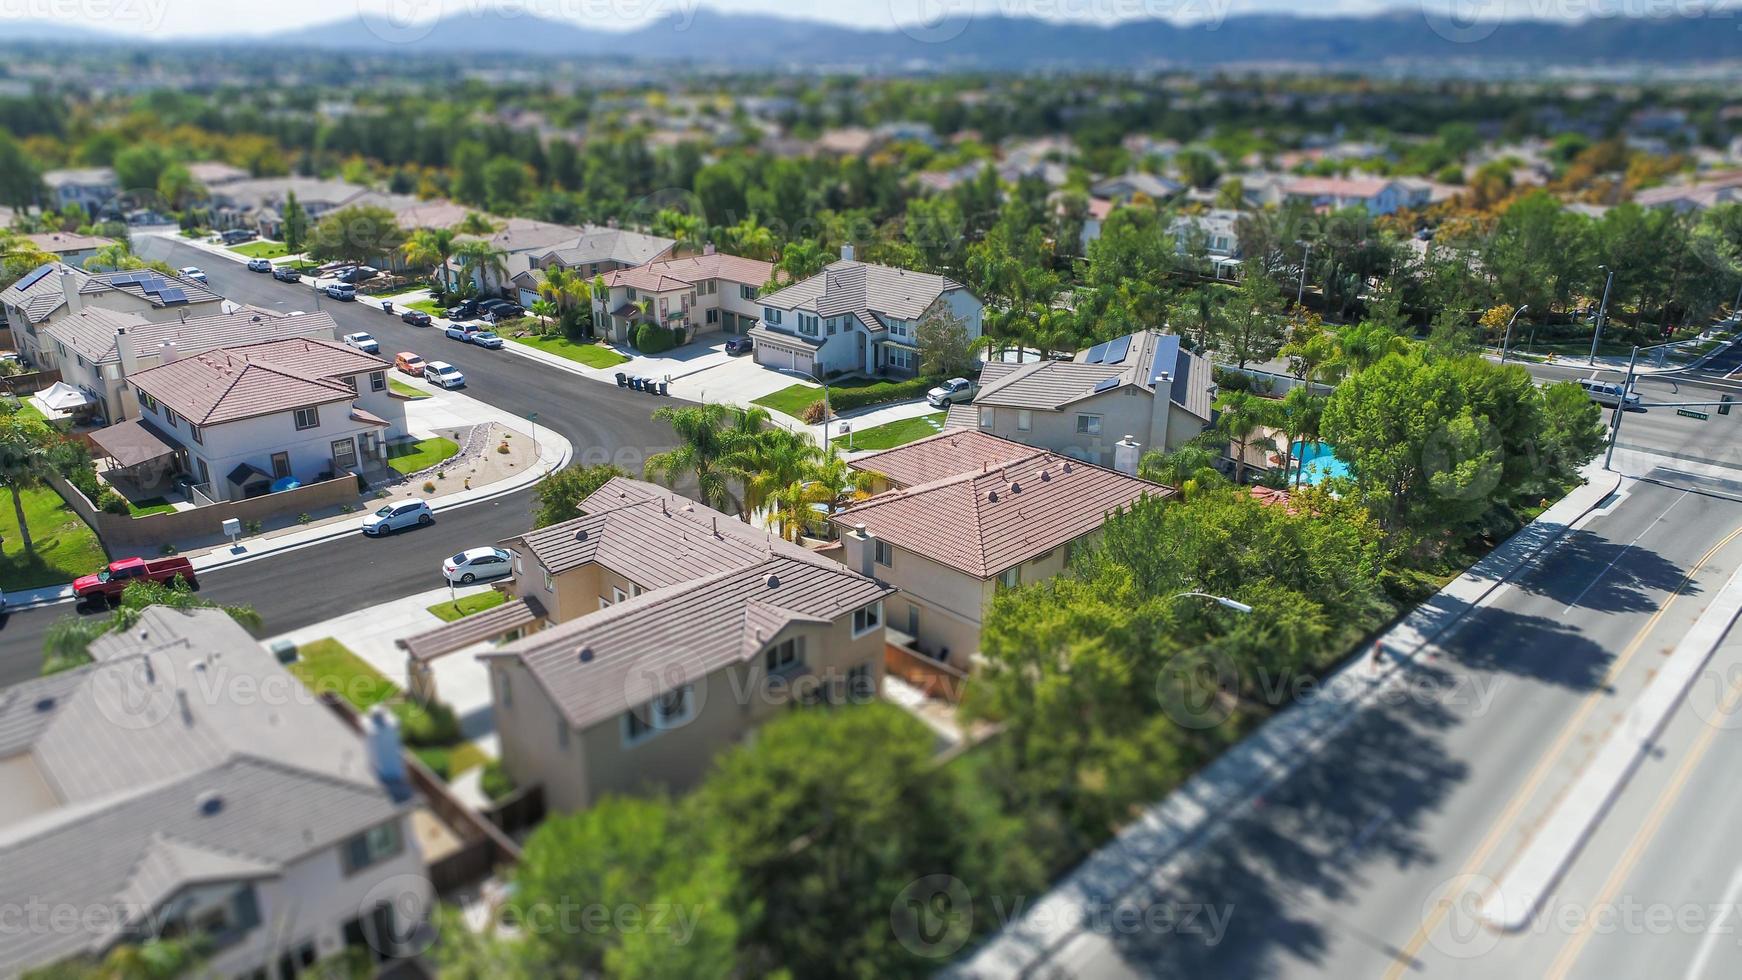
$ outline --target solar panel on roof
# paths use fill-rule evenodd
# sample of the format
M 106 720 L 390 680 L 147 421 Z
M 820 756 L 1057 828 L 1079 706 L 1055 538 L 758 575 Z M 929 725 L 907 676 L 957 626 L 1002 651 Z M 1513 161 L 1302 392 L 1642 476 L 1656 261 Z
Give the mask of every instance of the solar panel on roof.
M 138 283 L 143 279 L 150 277 L 150 273 L 141 271 L 131 271 L 118 273 L 109 277 L 109 282 L 114 285 L 129 285 Z
M 187 293 L 180 287 L 166 287 L 157 294 L 164 305 L 174 305 L 188 302 Z
M 47 276 L 55 266 L 51 263 L 40 266 L 31 272 L 17 283 L 16 287 L 21 290 L 30 288 Z
M 1108 348 L 1104 354 L 1103 363 L 1116 364 L 1122 362 L 1127 355 L 1130 347 L 1132 338 L 1128 335 L 1109 342 Z
M 1090 349 L 1084 358 L 1083 363 L 1097 364 L 1102 363 L 1107 350 L 1110 345 L 1106 342 L 1095 346 Z
M 1158 337 L 1149 376 L 1149 384 L 1153 385 L 1158 383 L 1158 379 L 1165 373 L 1170 375 L 1175 371 L 1180 352 L 1179 339 L 1177 335 L 1163 335 Z
M 1095 385 L 1093 389 L 1093 393 L 1100 393 L 1117 386 L 1120 382 L 1120 376 L 1117 375 L 1104 379 Z

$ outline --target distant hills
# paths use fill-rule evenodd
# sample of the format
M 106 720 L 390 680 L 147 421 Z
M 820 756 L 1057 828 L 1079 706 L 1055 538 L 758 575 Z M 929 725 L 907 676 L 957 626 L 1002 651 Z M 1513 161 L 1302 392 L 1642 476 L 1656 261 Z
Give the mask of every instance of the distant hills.
M 667 61 L 687 68 L 702 65 L 792 68 L 854 66 L 1019 69 L 1286 64 L 1357 68 L 1470 61 L 1553 65 L 1639 63 L 1663 65 L 1742 61 L 1742 10 L 1657 19 L 1603 18 L 1580 21 L 1512 21 L 1472 24 L 1431 20 L 1418 9 L 1365 17 L 1240 16 L 1201 26 L 1146 20 L 1106 26 L 993 16 L 901 27 L 874 18 L 861 29 L 823 22 L 703 10 L 625 31 L 515 14 L 494 8 L 408 26 L 368 15 L 264 37 L 215 36 L 180 43 L 231 48 L 266 46 L 384 54 L 436 55 L 513 53 L 526 56 Z M 0 41 L 89 43 L 101 36 L 91 30 L 39 22 L 0 22 Z M 107 36 L 114 43 L 137 43 L 137 37 Z

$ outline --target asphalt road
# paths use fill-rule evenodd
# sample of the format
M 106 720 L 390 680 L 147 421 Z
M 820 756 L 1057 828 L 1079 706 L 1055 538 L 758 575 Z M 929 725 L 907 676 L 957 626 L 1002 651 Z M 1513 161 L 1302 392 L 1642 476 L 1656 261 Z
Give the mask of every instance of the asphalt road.
M 384 355 L 406 349 L 455 364 L 468 376 L 467 394 L 524 417 L 536 411 L 539 429 L 554 429 L 572 442 L 577 464 L 613 462 L 637 474 L 647 456 L 671 448 L 670 427 L 650 419 L 653 409 L 681 401 L 637 393 L 586 379 L 504 351 L 489 351 L 448 339 L 438 330 L 411 327 L 375 308 L 327 300 L 305 285 L 289 285 L 169 239 L 143 238 L 137 243 L 141 253 L 179 268 L 192 265 L 205 269 L 215 290 L 234 301 L 283 311 L 320 309 L 331 314 L 342 332 L 370 331 L 380 342 Z M 440 584 L 440 560 L 461 549 L 491 543 L 530 527 L 533 503 L 531 489 L 442 513 L 434 527 L 378 541 L 354 536 L 214 570 L 201 576 L 202 595 L 217 602 L 250 604 L 262 614 L 268 636 L 285 632 Z M 0 616 L 0 688 L 37 675 L 44 631 L 59 617 L 78 614 L 70 603 Z

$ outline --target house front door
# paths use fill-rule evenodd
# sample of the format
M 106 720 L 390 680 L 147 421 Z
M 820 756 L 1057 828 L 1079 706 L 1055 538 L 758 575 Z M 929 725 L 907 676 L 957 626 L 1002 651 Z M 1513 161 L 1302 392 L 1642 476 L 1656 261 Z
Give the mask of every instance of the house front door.
M 354 439 L 348 437 L 343 439 L 333 441 L 331 445 L 335 472 L 355 470 L 357 463 L 357 453 Z
M 275 479 L 291 476 L 291 468 L 288 453 L 284 452 L 277 452 L 272 455 L 271 462 Z

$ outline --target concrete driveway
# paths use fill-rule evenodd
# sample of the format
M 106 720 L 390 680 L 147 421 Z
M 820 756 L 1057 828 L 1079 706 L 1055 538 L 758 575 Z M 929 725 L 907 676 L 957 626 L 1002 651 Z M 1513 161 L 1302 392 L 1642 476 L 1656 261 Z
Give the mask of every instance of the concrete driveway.
M 671 387 L 673 395 L 698 401 L 718 402 L 748 407 L 755 399 L 798 383 L 803 383 L 802 379 L 757 364 L 749 353 L 732 358 L 723 351 L 724 335 L 720 335 L 720 340 L 712 346 L 709 359 L 701 370 L 694 370 L 679 379 L 675 374 Z

